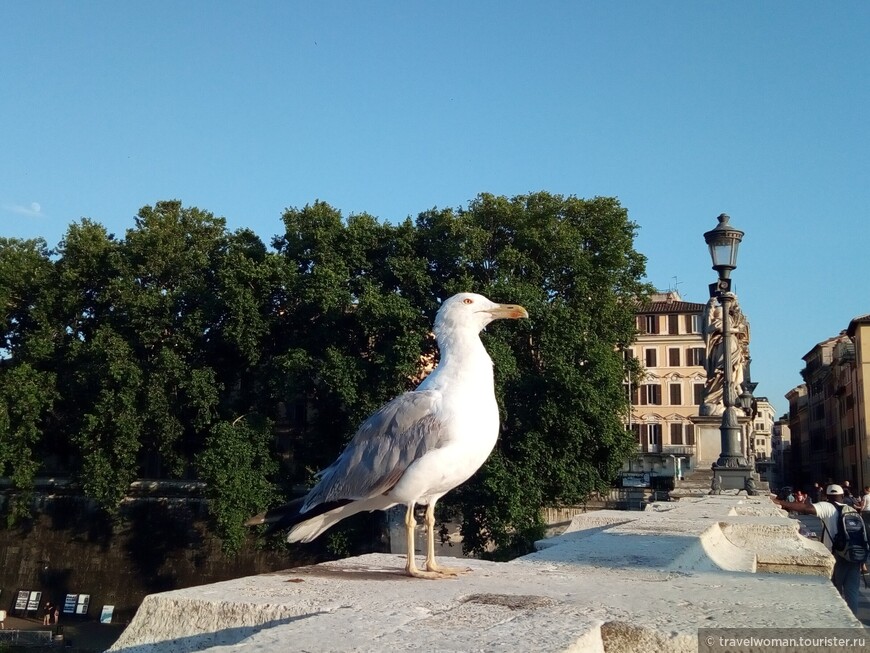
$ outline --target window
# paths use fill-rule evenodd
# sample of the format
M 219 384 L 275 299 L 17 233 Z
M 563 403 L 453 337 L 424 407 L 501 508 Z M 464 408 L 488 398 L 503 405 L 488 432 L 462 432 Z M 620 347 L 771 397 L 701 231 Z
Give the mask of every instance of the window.
M 643 386 L 640 395 L 640 405 L 661 405 L 662 401 L 661 394 L 661 387 L 657 384 L 647 384 Z
M 662 429 L 661 424 L 648 424 L 647 429 L 648 445 L 651 447 L 657 447 L 661 445 Z
M 630 348 L 626 348 L 623 352 L 623 357 L 625 361 L 629 361 L 633 359 L 635 357 L 633 348 L 629 347 Z
M 687 366 L 704 366 L 704 356 L 705 350 L 701 347 L 694 347 L 687 350 Z
M 679 334 L 679 315 L 674 314 L 672 315 L 668 315 L 668 333 L 674 335 Z
M 695 424 L 685 424 L 685 432 L 686 440 L 685 444 L 688 446 L 695 446 Z
M 669 390 L 670 392 L 670 405 L 677 406 L 682 405 L 681 386 L 682 385 L 678 384 L 670 384 Z
M 683 425 L 680 423 L 672 423 L 670 426 L 670 440 L 672 445 L 683 445 Z
M 645 349 L 645 363 L 647 368 L 657 367 L 657 358 L 655 349 Z
M 704 389 L 705 385 L 702 383 L 694 383 L 693 386 L 693 405 L 699 406 L 703 403 L 704 393 Z
M 686 332 L 692 334 L 696 334 L 701 333 L 702 329 L 702 316 L 699 314 L 694 314 L 692 315 L 686 315 Z
M 680 367 L 680 348 L 669 348 L 668 351 L 669 366 L 674 367 Z
M 658 334 L 659 332 L 658 315 L 646 315 L 645 318 L 645 332 L 649 334 Z

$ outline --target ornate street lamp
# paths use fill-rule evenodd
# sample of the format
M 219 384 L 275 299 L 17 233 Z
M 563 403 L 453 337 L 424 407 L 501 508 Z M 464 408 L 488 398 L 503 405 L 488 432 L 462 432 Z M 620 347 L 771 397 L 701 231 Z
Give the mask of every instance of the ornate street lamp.
M 737 388 L 732 374 L 733 334 L 731 330 L 731 308 L 736 296 L 731 291 L 730 272 L 736 268 L 737 252 L 744 233 L 729 225 L 729 215 L 721 214 L 718 218 L 719 223 L 716 228 L 703 234 L 709 248 L 713 264 L 712 268 L 718 272 L 718 281 L 710 286 L 710 296 L 718 300 L 722 309 L 723 385 L 723 400 L 724 410 L 720 427 L 721 441 L 721 452 L 716 464 L 716 469 L 751 470 L 740 446 L 740 431 Z

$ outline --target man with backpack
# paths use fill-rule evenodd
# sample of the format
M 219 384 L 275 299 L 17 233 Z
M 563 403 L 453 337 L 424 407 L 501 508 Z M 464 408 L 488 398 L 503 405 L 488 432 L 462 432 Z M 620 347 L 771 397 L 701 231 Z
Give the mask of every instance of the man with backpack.
M 868 543 L 866 530 L 858 513 L 863 507 L 863 502 L 858 500 L 853 507 L 845 504 L 843 487 L 832 483 L 825 489 L 827 500 L 812 504 L 784 501 L 771 497 L 774 502 L 785 510 L 815 515 L 820 519 L 822 528 L 822 542 L 833 553 L 835 560 L 832 581 L 852 611 L 857 615 L 862 564 L 870 557 L 870 547 Z M 856 524 L 860 521 L 860 530 Z

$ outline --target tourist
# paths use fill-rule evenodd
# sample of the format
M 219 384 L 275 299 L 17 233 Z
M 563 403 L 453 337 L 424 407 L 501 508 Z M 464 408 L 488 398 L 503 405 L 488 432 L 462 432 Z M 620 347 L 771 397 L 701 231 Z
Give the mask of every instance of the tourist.
M 863 505 L 862 512 L 870 512 L 870 486 L 865 486 L 863 490 L 862 500 Z
M 50 625 L 53 612 L 53 606 L 50 601 L 46 601 L 43 610 L 43 625 Z
M 832 484 L 826 488 L 827 502 L 819 502 L 815 504 L 809 504 L 783 501 L 772 495 L 773 502 L 785 510 L 799 513 L 816 515 L 820 520 L 822 527 L 822 542 L 830 552 L 832 548 L 832 534 L 838 531 L 838 520 L 839 514 L 837 506 L 844 506 L 844 490 L 840 485 Z M 857 614 L 859 598 L 859 588 L 861 576 L 861 563 L 848 561 L 836 555 L 832 579 L 835 586 L 853 613 Z M 863 503 L 858 502 L 863 508 Z

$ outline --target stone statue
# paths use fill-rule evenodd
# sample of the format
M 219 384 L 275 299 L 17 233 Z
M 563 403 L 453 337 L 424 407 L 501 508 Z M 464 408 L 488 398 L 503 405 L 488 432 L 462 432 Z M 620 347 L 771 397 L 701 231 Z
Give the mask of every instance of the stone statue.
M 703 326 L 703 335 L 705 343 L 705 368 L 707 376 L 701 406 L 699 411 L 700 415 L 715 416 L 722 415 L 724 411 L 724 345 L 722 311 L 722 306 L 717 298 L 711 298 L 708 302 L 704 313 Z M 729 380 L 731 384 L 732 403 L 736 403 L 737 396 L 744 378 L 744 369 L 749 359 L 749 330 L 748 323 L 735 297 L 729 304 L 730 350 L 730 361 Z
M 710 495 L 720 495 L 722 492 L 722 476 L 715 473 L 715 465 L 714 467 L 714 474 L 711 485 Z
M 703 318 L 703 335 L 705 343 L 705 358 L 704 363 L 707 375 L 700 412 L 701 415 L 721 415 L 724 410 L 723 403 L 723 359 L 724 355 L 722 321 L 722 309 L 716 298 L 711 298 L 706 306 Z
M 756 482 L 752 476 L 747 476 L 744 482 L 744 488 L 748 496 L 758 496 L 759 494 Z

